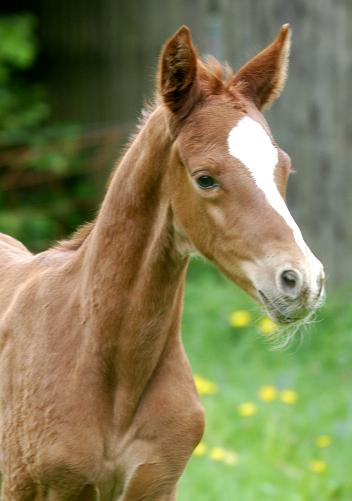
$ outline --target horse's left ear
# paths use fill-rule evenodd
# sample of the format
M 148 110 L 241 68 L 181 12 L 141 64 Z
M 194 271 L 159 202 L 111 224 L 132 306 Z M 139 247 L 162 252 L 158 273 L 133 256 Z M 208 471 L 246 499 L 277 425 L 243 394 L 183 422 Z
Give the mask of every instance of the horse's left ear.
M 259 110 L 269 107 L 280 94 L 283 89 L 286 80 L 290 47 L 291 31 L 289 25 L 285 24 L 281 28 L 275 40 L 247 63 L 235 74 L 233 82 L 240 92 L 253 100 Z
M 197 76 L 197 52 L 193 45 L 190 31 L 186 26 L 182 26 L 166 43 L 162 51 L 160 58 L 159 81 L 159 91 L 164 102 L 172 113 L 181 119 L 188 115 L 191 110 L 198 99 L 200 94 L 200 88 Z

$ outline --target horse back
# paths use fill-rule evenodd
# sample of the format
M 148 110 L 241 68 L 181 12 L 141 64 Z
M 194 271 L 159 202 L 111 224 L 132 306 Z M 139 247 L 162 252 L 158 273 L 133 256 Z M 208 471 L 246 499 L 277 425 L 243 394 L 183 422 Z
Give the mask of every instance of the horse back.
M 16 254 L 19 252 L 25 253 L 26 255 L 30 256 L 31 254 L 27 248 L 19 241 L 12 237 L 6 234 L 2 233 L 0 233 L 0 255 L 2 256 L 3 253 L 9 254 L 13 253 Z
M 0 233 L 0 275 L 1 279 L 0 298 L 0 318 L 4 308 L 6 309 L 8 302 L 17 288 L 23 281 L 27 274 L 28 266 L 32 259 L 32 255 L 28 249 L 20 242 L 12 237 L 2 233 Z

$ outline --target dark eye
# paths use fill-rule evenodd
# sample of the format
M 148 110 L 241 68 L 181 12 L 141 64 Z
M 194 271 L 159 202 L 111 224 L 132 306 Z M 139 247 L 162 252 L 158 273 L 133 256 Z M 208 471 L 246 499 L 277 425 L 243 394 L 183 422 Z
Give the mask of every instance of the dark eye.
M 195 179 L 199 187 L 203 189 L 210 189 L 218 186 L 218 185 L 214 179 L 214 178 L 208 175 L 201 175 Z

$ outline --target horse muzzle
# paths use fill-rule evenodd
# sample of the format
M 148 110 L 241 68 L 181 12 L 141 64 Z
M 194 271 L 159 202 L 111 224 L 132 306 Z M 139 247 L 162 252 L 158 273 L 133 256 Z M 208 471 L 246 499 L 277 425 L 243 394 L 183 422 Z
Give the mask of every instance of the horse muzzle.
M 320 307 L 324 300 L 325 294 L 325 276 L 321 263 L 315 258 L 314 274 L 311 269 L 309 275 L 306 271 L 290 266 L 286 266 L 277 270 L 274 280 L 269 283 L 263 283 L 257 286 L 257 291 L 260 301 L 264 306 L 269 316 L 276 322 L 280 324 L 289 324 L 303 319 Z

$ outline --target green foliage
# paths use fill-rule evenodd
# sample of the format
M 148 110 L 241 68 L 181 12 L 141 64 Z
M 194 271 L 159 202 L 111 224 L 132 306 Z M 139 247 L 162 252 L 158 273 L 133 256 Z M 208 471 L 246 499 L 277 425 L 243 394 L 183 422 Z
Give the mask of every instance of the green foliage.
M 0 78 L 2 82 L 9 81 L 10 68 L 28 69 L 32 64 L 36 54 L 36 43 L 33 34 L 34 18 L 27 14 L 25 15 L 19 15 L 8 17 L 4 17 L 0 19 L 0 36 L 2 42 L 0 48 L 0 61 L 2 66 L 2 70 L 0 74 Z
M 285 351 L 273 351 L 270 344 L 257 327 L 261 315 L 250 299 L 206 264 L 196 260 L 192 266 L 187 285 L 183 331 L 186 349 L 191 361 L 193 372 L 213 381 L 218 385 L 219 391 L 215 395 L 201 397 L 206 413 L 206 430 L 204 441 L 208 448 L 219 447 L 236 452 L 239 462 L 233 466 L 211 459 L 208 454 L 192 458 L 180 483 L 179 500 L 220 501 L 238 500 L 245 501 L 309 501 L 352 500 L 352 484 L 350 475 L 352 431 L 350 382 L 352 377 L 352 319 L 349 302 L 350 292 L 331 298 L 302 338 Z M 279 390 L 287 388 L 297 391 L 298 401 L 291 405 L 284 404 L 278 397 L 272 402 L 263 402 L 257 394 L 261 385 L 272 385 Z M 236 309 L 248 310 L 252 316 L 252 324 L 242 329 L 232 328 L 228 322 L 228 315 Z M 253 402 L 259 411 L 251 417 L 239 416 L 238 407 L 242 402 Z M 319 435 L 329 435 L 333 440 L 328 448 L 318 448 L 315 441 Z M 315 472 L 312 468 L 312 461 L 319 461 L 326 465 L 325 471 Z
M 0 138 L 1 142 L 18 140 L 24 137 L 29 130 L 39 125 L 48 116 L 49 108 L 43 97 L 43 92 L 39 86 L 28 83 L 23 77 L 23 72 L 33 66 L 37 52 L 37 47 L 34 30 L 35 26 L 35 18 L 26 14 L 0 18 Z
M 96 207 L 96 200 L 101 191 L 106 175 L 99 179 L 90 172 L 91 165 L 100 154 L 99 145 L 99 138 L 91 143 L 82 127 L 72 124 L 57 125 L 53 124 L 47 125 L 46 120 L 49 114 L 49 108 L 43 87 L 33 81 L 36 58 L 38 51 L 35 17 L 27 14 L 0 17 L 0 210 L 0 231 L 7 233 L 24 242 L 31 250 L 39 251 L 47 247 L 54 241 L 70 233 L 84 220 L 93 217 L 92 207 Z M 103 168 L 110 164 L 110 157 L 106 164 L 98 165 Z

